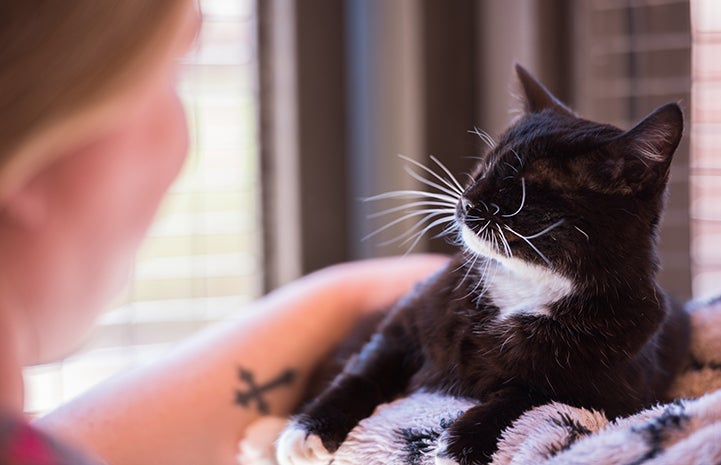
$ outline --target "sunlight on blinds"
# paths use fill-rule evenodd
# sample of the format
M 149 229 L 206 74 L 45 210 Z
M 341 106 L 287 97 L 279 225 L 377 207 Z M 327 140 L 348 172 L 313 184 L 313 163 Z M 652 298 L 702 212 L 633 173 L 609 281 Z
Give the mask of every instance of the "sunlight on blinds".
M 246 302 L 258 296 L 261 290 L 261 258 L 257 153 L 255 7 L 254 0 L 202 0 L 203 28 L 196 49 L 184 59 L 178 88 L 188 115 L 192 146 L 184 171 L 171 189 L 138 257 L 133 279 L 126 294 L 100 319 L 93 335 L 81 352 L 60 363 L 27 368 L 26 410 L 30 412 L 46 411 L 120 370 L 146 362 L 167 350 L 172 343 L 211 323 L 238 311 Z
M 701 297 L 719 293 L 721 278 L 721 194 L 721 64 L 719 58 L 721 51 L 721 4 L 716 0 L 692 0 L 693 61 L 692 68 L 693 88 L 693 107 L 691 133 L 692 149 L 691 168 L 692 232 L 693 236 L 692 249 L 694 280 L 694 294 Z

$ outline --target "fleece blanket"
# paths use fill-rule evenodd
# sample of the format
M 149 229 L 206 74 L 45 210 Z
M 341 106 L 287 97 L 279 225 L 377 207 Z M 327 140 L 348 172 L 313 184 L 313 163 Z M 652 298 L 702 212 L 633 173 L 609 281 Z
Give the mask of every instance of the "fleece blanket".
M 573 464 L 638 465 L 721 464 L 721 297 L 688 305 L 692 327 L 690 364 L 676 378 L 672 387 L 673 402 L 638 412 L 634 415 L 610 421 L 602 412 L 571 407 L 560 403 L 547 404 L 528 411 L 503 433 L 492 461 L 493 465 L 569 465 Z M 475 400 L 456 398 L 429 392 L 418 392 L 379 407 L 372 415 L 359 423 L 332 458 L 333 465 L 434 465 L 438 439 L 447 427 L 465 410 L 476 404 Z M 264 417 L 249 428 L 240 445 L 238 461 L 245 465 L 276 465 L 274 442 L 285 424 L 285 419 Z

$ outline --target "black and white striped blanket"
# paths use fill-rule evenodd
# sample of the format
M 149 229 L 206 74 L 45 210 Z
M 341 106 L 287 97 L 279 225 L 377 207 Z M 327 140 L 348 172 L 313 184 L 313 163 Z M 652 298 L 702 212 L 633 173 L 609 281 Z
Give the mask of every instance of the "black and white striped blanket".
M 565 465 L 578 464 L 611 465 L 636 465 L 721 464 L 721 298 L 692 305 L 689 309 L 692 324 L 691 365 L 677 377 L 672 388 L 674 402 L 642 411 L 629 417 L 610 421 L 600 412 L 551 403 L 528 411 L 504 432 L 493 460 L 493 465 Z M 332 465 L 434 465 L 437 441 L 447 426 L 476 401 L 420 392 L 378 407 L 372 416 L 360 422 L 334 456 Z M 273 442 L 285 420 L 264 418 L 251 428 L 241 444 L 239 462 L 245 465 L 274 465 Z

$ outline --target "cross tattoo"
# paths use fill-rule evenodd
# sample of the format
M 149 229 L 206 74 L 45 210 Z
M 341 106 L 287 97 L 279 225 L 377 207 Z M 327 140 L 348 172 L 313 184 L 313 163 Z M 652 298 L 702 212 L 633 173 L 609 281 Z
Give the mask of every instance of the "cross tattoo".
M 255 401 L 258 411 L 262 414 L 268 414 L 270 411 L 270 407 L 263 397 L 264 393 L 278 386 L 291 384 L 294 379 L 296 374 L 293 370 L 289 369 L 284 372 L 274 379 L 263 385 L 256 384 L 253 373 L 240 368 L 238 373 L 239 377 L 249 388 L 245 391 L 236 390 L 236 395 L 235 402 L 245 407 L 249 407 L 252 401 Z

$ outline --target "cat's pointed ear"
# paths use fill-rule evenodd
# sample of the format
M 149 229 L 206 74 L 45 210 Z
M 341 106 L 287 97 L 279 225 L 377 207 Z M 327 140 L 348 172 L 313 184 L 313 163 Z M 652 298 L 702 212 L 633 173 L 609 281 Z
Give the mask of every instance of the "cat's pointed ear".
M 521 84 L 525 95 L 524 102 L 526 113 L 535 113 L 547 109 L 553 109 L 559 112 L 574 115 L 574 112 L 566 106 L 558 99 L 542 84 L 520 64 L 516 63 L 515 68 L 516 73 Z
M 680 142 L 683 132 L 683 114 L 679 105 L 675 103 L 670 103 L 660 107 L 653 111 L 634 127 L 619 136 L 610 143 L 609 148 L 610 157 L 607 161 L 607 167 L 612 177 L 619 181 L 629 190 L 634 191 L 653 185 L 665 184 L 673 155 Z
M 648 164 L 659 163 L 669 164 L 674 153 L 681 139 L 683 131 L 683 113 L 678 103 L 668 103 L 654 110 L 634 127 L 622 135 L 618 143 L 626 145 L 630 148 Z

